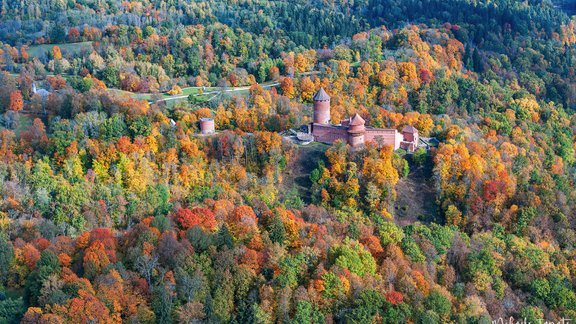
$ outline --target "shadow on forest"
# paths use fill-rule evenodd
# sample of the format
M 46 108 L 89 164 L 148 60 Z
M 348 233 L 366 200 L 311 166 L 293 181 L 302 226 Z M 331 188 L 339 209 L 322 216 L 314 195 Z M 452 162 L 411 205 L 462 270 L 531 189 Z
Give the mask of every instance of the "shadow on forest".
M 398 224 L 404 226 L 419 221 L 427 223 L 433 222 L 441 224 L 442 220 L 436 200 L 436 194 L 434 186 L 433 173 L 433 163 L 430 158 L 423 166 L 417 166 L 412 160 L 412 155 L 406 155 L 405 158 L 409 161 L 410 171 L 408 177 L 400 179 L 396 186 L 397 198 L 394 208 L 394 212 Z
M 283 175 L 283 183 L 281 192 L 287 192 L 295 188 L 297 191 L 304 204 L 311 204 L 311 189 L 312 183 L 310 179 L 310 173 L 317 167 L 320 160 L 327 162 L 325 154 L 326 151 L 329 146 L 324 144 L 314 142 L 308 145 L 297 147 L 293 158 Z

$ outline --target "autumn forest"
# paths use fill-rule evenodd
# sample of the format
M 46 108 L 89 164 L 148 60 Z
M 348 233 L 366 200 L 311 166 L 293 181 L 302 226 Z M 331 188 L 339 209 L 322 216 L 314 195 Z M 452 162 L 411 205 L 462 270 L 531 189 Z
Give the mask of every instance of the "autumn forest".
M 546 0 L 233 0 L 139 0 L 0 0 L 0 323 L 489 323 L 500 318 L 535 323 L 576 319 L 576 19 L 563 3 Z M 401 130 L 412 125 L 425 142 L 413 151 L 372 142 L 353 148 L 344 141 L 300 143 L 293 138 L 313 122 L 313 96 L 322 87 L 331 98 L 330 120 L 336 122 L 358 114 L 371 127 Z M 216 133 L 203 135 L 199 121 L 213 117 Z

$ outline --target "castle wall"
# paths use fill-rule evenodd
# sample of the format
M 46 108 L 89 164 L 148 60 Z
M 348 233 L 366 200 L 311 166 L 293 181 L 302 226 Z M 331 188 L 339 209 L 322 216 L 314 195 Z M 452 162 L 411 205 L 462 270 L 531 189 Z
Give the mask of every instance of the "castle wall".
M 399 149 L 403 140 L 403 136 L 395 129 L 380 129 L 367 127 L 364 136 L 349 136 L 348 131 L 348 127 L 320 124 L 313 123 L 312 128 L 312 133 L 315 141 L 331 144 L 337 140 L 342 140 L 352 146 L 356 146 L 368 142 L 374 142 L 380 145 L 389 145 L 393 146 L 394 150 Z
M 402 141 L 401 144 L 401 148 L 402 148 L 409 151 L 414 151 L 418 148 L 417 147 L 415 143 L 416 142 L 412 142 Z
M 401 147 L 409 151 L 415 151 L 417 148 L 419 142 L 418 133 L 416 132 L 403 132 L 402 135 L 403 139 L 401 143 Z
M 408 132 L 403 132 L 404 141 L 408 141 L 411 142 L 415 141 L 415 138 L 417 141 L 417 134 Z
M 366 127 L 366 132 L 364 138 L 366 142 L 374 142 L 380 145 L 390 145 L 394 147 L 394 150 L 400 148 L 400 144 L 402 140 L 401 134 L 395 129 L 382 129 L 370 128 Z
M 363 134 L 357 134 L 353 135 L 349 135 L 348 138 L 348 144 L 353 147 L 360 146 L 364 144 L 365 143 L 365 139 Z
M 348 138 L 347 129 L 340 127 L 331 125 L 319 124 L 314 123 L 312 126 L 314 139 L 316 141 L 330 144 L 339 139 L 348 142 Z
M 398 149 L 402 146 L 407 146 L 408 142 L 415 141 L 417 146 L 417 133 L 413 134 L 406 132 L 401 134 L 395 129 L 384 129 L 365 127 L 364 120 L 357 114 L 353 117 L 342 121 L 341 125 L 330 125 L 330 98 L 322 88 L 315 94 L 313 107 L 314 113 L 310 131 L 313 136 L 315 141 L 330 144 L 338 140 L 342 140 L 354 147 L 360 146 L 367 142 L 373 142 L 380 146 L 387 145 L 393 146 L 394 150 Z

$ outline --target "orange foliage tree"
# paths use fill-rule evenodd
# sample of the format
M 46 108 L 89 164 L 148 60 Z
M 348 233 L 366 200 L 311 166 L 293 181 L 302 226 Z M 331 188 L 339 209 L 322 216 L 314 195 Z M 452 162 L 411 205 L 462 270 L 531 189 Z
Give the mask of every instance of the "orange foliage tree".
M 10 93 L 10 98 L 9 109 L 13 111 L 19 111 L 23 109 L 24 107 L 24 103 L 22 94 L 20 90 L 15 90 Z
M 217 228 L 217 223 L 215 218 L 215 214 L 209 209 L 205 208 L 196 207 L 192 209 L 185 208 L 181 208 L 175 213 L 174 218 L 179 225 L 184 229 L 188 229 L 195 226 L 199 226 L 205 230 L 213 230 Z

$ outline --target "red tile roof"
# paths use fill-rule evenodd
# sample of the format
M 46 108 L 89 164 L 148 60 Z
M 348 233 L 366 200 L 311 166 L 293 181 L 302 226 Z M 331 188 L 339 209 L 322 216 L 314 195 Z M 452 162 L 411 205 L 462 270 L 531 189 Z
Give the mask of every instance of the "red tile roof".
M 408 125 L 403 128 L 402 133 L 406 132 L 409 133 L 418 133 L 418 130 L 412 126 L 410 125 Z
M 349 125 L 352 126 L 364 125 L 365 123 L 365 121 L 357 112 L 352 118 Z

